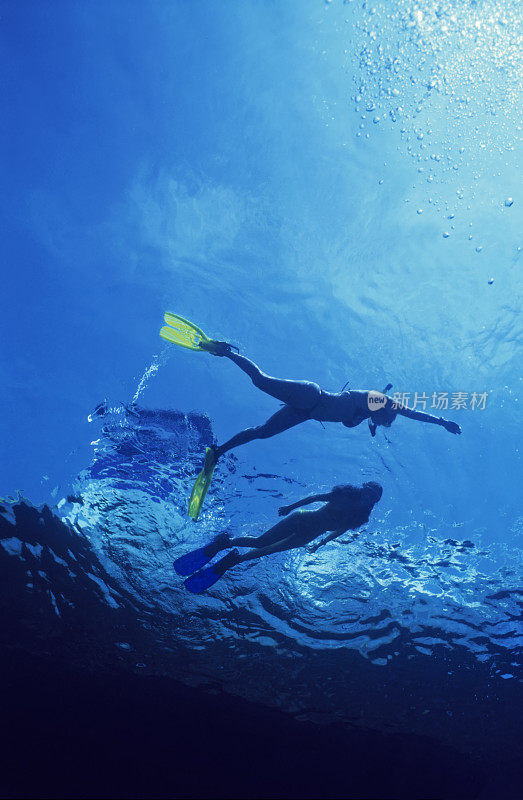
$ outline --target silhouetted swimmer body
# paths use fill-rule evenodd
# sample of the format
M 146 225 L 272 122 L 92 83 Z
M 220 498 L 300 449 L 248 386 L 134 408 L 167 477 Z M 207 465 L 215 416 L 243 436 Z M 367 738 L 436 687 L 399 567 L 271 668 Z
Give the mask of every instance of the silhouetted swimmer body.
M 330 493 L 312 495 L 300 501 L 279 509 L 279 515 L 286 517 L 259 537 L 247 536 L 232 538 L 225 534 L 220 535 L 211 543 L 182 557 L 173 563 L 178 574 L 191 575 L 185 582 L 186 589 L 198 594 L 214 584 L 230 568 L 240 563 L 275 553 L 304 547 L 323 534 L 328 534 L 324 539 L 312 546 L 312 552 L 350 530 L 356 530 L 368 521 L 375 504 L 381 499 L 383 489 L 379 483 L 368 482 L 357 488 L 349 484 L 335 487 Z M 226 548 L 251 547 L 246 553 L 241 554 L 235 549 L 211 567 L 201 568 L 218 553 Z M 306 511 L 302 506 L 320 502 L 324 504 L 318 510 Z
M 310 419 L 322 422 L 338 422 L 351 429 L 368 419 L 373 437 L 377 426 L 389 427 L 398 415 L 419 421 L 439 425 L 454 434 L 461 434 L 461 429 L 456 423 L 427 413 L 409 409 L 394 402 L 392 398 L 384 396 L 380 393 L 361 390 L 352 390 L 333 393 L 325 391 L 317 383 L 274 378 L 265 374 L 249 359 L 234 352 L 227 343 L 218 343 L 222 346 L 214 351 L 213 355 L 226 357 L 233 362 L 250 377 L 255 387 L 283 403 L 283 407 L 273 415 L 262 425 L 245 429 L 214 449 L 216 459 L 232 449 L 257 439 L 267 439 L 285 431 Z M 375 411 L 371 410 L 373 395 L 381 397 L 384 403 Z

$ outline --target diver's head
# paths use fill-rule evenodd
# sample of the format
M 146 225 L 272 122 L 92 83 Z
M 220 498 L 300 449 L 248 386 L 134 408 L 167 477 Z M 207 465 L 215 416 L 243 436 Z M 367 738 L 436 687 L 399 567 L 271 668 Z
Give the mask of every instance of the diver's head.
M 381 498 L 383 493 L 383 488 L 379 483 L 372 481 L 363 484 L 361 491 L 363 498 L 368 501 L 373 507 Z
M 398 413 L 398 410 L 393 408 L 393 403 L 388 397 L 386 404 L 378 410 L 371 413 L 369 420 L 369 428 L 372 436 L 375 436 L 377 426 L 381 426 L 389 428 L 396 417 Z
M 367 518 L 371 512 L 375 504 L 380 500 L 383 490 L 380 484 L 371 481 L 365 483 L 360 487 L 349 484 L 341 485 L 334 487 L 331 494 L 332 502 L 345 508 L 351 509 Z

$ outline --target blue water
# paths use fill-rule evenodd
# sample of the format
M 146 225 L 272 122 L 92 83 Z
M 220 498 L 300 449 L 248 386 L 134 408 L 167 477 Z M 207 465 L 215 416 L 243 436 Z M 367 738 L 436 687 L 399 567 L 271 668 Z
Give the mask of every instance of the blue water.
M 92 591 L 106 609 L 133 608 L 134 623 L 123 638 L 105 629 L 100 649 L 118 653 L 129 668 L 204 683 L 310 718 L 425 733 L 479 752 L 515 733 L 511 712 L 521 673 L 521 230 L 521 11 L 517 2 L 298 2 L 213 2 L 3 4 L 3 68 L 10 122 L 4 130 L 4 273 L 1 298 L 1 494 L 46 504 L 71 527 L 98 583 Z M 196 321 L 210 335 L 232 341 L 269 374 L 316 381 L 327 390 L 383 388 L 389 381 L 399 393 L 433 394 L 465 392 L 468 407 L 437 411 L 462 425 L 462 437 L 402 418 L 372 439 L 365 424 L 351 430 L 311 421 L 274 439 L 247 445 L 221 461 L 198 524 L 186 516 L 188 495 L 206 445 L 266 419 L 279 405 L 256 390 L 234 364 L 167 345 L 157 335 L 167 308 Z M 378 480 L 385 490 L 366 531 L 350 544 L 348 536 L 314 553 L 294 551 L 237 567 L 204 596 L 189 596 L 172 569 L 172 559 L 223 531 L 260 533 L 275 522 L 278 506 L 339 483 Z M 9 503 L 5 503 L 10 558 L 29 559 Z M 63 611 L 51 577 L 45 591 L 29 580 L 25 591 L 43 591 L 58 625 Z M 58 557 L 72 569 L 73 538 Z M 486 394 L 485 408 L 470 409 L 472 394 Z M 105 416 L 92 412 L 106 399 Z

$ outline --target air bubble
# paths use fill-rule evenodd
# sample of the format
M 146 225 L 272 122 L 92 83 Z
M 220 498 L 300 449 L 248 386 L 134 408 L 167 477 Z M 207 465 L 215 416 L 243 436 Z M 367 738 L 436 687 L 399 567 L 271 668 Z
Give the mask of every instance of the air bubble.
M 479 253 L 482 251 L 483 247 L 480 245 L 478 245 L 475 249 L 476 252 Z
M 449 232 L 445 232 L 442 234 L 443 238 L 448 238 L 450 237 L 450 233 Z
M 423 213 L 423 209 L 419 208 L 418 210 L 417 208 L 417 214 L 420 215 Z
M 513 205 L 513 201 L 514 202 L 512 197 L 507 197 L 504 203 L 505 207 L 510 207 Z

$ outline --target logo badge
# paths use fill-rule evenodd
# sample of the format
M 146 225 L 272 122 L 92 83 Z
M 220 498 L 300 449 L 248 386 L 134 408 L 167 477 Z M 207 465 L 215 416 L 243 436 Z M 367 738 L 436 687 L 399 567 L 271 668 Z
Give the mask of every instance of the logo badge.
M 371 412 L 376 412 L 380 410 L 385 407 L 387 401 L 387 397 L 382 393 L 374 390 L 368 391 L 367 401 L 368 407 Z

